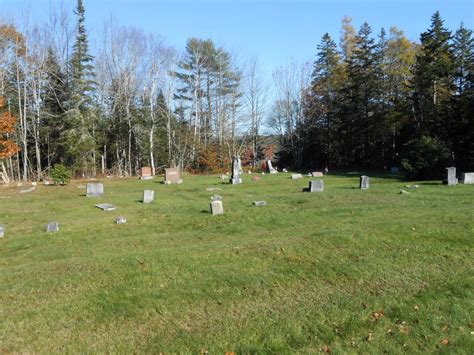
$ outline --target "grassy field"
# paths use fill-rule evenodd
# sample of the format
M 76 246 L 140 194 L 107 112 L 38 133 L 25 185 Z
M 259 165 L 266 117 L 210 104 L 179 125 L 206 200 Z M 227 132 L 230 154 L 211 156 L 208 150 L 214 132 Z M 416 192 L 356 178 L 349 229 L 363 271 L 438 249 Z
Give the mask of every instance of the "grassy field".
M 161 178 L 149 181 L 129 180 L 104 181 L 106 197 L 86 199 L 82 181 L 63 187 L 38 186 L 35 192 L 19 194 L 20 187 L 0 188 L 0 223 L 6 226 L 5 238 L 0 239 L 0 352 L 103 352 L 226 353 L 401 353 L 472 353 L 474 346 L 474 247 L 474 185 L 443 186 L 438 182 L 420 182 L 418 189 L 402 195 L 398 192 L 407 183 L 390 177 L 371 178 L 369 191 L 358 190 L 358 174 L 324 177 L 324 193 L 302 193 L 309 179 L 291 180 L 289 174 L 263 175 L 261 181 L 253 183 L 247 174 L 242 185 L 231 186 L 214 176 L 185 176 L 183 185 L 164 185 Z M 217 193 L 223 196 L 225 215 L 213 217 L 209 212 L 210 197 Z M 155 189 L 155 202 L 146 206 L 140 202 L 144 189 Z M 53 235 L 45 233 L 45 223 L 58 220 L 61 230 Z M 93 206 L 100 202 L 116 204 L 117 211 L 103 212 Z M 114 225 L 116 216 L 125 216 L 128 224 Z M 267 207 L 252 207 L 252 201 L 267 200 Z M 209 192 L 212 187 L 223 190 Z

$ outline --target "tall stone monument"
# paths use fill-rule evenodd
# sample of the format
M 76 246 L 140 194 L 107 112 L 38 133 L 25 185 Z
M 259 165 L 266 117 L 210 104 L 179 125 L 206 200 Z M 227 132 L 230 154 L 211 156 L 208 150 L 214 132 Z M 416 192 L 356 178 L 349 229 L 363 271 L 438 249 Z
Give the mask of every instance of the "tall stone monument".
M 240 157 L 236 156 L 237 157 L 234 157 L 232 165 L 232 175 L 230 181 L 231 184 L 238 184 L 242 183 L 242 179 L 240 178 L 240 174 L 242 170 L 241 165 L 241 161 Z
M 272 165 L 272 164 L 271 160 L 267 160 L 267 167 L 268 173 L 273 174 L 279 173 L 278 172 Z

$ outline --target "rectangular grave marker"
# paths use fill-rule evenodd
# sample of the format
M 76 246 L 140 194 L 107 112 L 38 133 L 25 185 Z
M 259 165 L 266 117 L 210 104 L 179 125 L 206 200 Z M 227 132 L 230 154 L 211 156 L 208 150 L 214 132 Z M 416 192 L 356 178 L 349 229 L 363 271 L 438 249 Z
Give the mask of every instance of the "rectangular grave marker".
M 94 206 L 104 211 L 111 211 L 116 210 L 116 207 L 110 204 L 98 204 Z
M 178 184 L 182 183 L 182 181 L 180 177 L 180 172 L 178 168 L 166 168 L 165 171 L 165 183 L 168 184 L 174 183 Z
M 51 233 L 58 232 L 59 230 L 59 223 L 57 222 L 49 222 L 46 226 L 46 231 L 47 233 Z
M 445 169 L 447 170 L 447 176 L 446 181 L 448 186 L 452 186 L 458 184 L 458 180 L 456 177 L 456 167 L 449 167 Z
M 140 179 L 143 180 L 148 180 L 153 178 L 152 173 L 151 167 L 143 167 L 141 168 Z
M 301 179 L 303 177 L 302 174 L 291 174 L 291 179 Z
M 221 200 L 213 200 L 215 201 L 211 201 L 210 208 L 213 216 L 220 215 L 224 214 L 223 203 Z
M 242 179 L 240 178 L 241 170 L 242 170 L 241 165 L 241 161 L 240 157 L 236 156 L 237 157 L 234 157 L 232 165 L 232 175 L 230 181 L 231 184 L 238 184 L 242 183 Z
M 309 182 L 309 192 L 323 192 L 324 190 L 324 181 L 322 180 L 313 180 Z
M 147 204 L 153 202 L 154 200 L 154 191 L 152 190 L 144 190 L 143 199 L 143 203 Z
M 369 179 L 371 179 L 367 176 L 364 175 L 360 177 L 360 189 L 369 189 Z
M 312 172 L 312 177 L 322 177 L 325 175 L 321 172 Z
M 472 172 L 468 173 L 464 173 L 463 176 L 463 180 L 464 184 L 474 184 L 474 173 Z
M 89 197 L 100 197 L 104 195 L 104 188 L 102 183 L 87 183 L 86 190 L 86 196 Z
M 259 207 L 263 206 L 267 206 L 267 202 L 265 201 L 254 201 L 253 204 L 254 206 Z
M 116 224 L 125 224 L 127 221 L 125 217 L 119 216 L 121 217 L 117 217 L 115 221 Z

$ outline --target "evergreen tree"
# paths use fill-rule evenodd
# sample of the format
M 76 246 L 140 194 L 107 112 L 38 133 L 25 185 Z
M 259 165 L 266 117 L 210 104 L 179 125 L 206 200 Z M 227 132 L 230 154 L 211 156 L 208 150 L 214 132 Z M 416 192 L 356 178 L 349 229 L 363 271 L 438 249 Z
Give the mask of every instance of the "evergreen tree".
M 67 107 L 67 128 L 64 135 L 70 158 L 70 161 L 78 171 L 82 171 L 82 174 L 89 174 L 95 171 L 95 147 L 96 143 L 93 134 L 96 125 L 93 104 L 94 79 L 93 64 L 93 58 L 88 51 L 88 39 L 85 24 L 85 10 L 82 0 L 78 0 L 75 12 L 77 19 L 76 36 L 72 55 L 69 64 L 69 84 L 71 95 Z

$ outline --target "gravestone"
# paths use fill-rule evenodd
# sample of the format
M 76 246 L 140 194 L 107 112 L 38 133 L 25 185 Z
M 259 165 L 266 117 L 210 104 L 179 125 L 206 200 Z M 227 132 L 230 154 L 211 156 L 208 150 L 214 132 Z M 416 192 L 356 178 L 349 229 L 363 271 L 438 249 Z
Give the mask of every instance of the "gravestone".
M 324 190 L 324 181 L 322 180 L 313 180 L 309 182 L 309 192 L 323 192 Z
M 392 167 L 390 172 L 392 173 L 390 174 L 398 174 L 399 172 L 399 168 L 394 166 L 395 167 Z
M 174 183 L 179 184 L 183 182 L 180 177 L 180 172 L 178 168 L 166 168 L 165 171 L 165 184 L 170 184 Z
M 272 164 L 271 160 L 267 160 L 267 167 L 268 173 L 273 174 L 279 173 L 278 172 L 272 165 Z
M 20 193 L 28 193 L 34 191 L 35 191 L 36 187 L 34 186 L 32 187 L 27 189 L 21 190 L 20 189 Z
M 2 225 L 0 225 L 0 238 L 3 238 L 4 236 L 5 227 Z
M 322 177 L 325 175 L 321 172 L 312 172 L 312 177 Z
M 210 206 L 211 212 L 213 216 L 220 215 L 224 214 L 223 205 L 223 204 L 222 200 L 212 200 Z
M 116 207 L 110 204 L 98 204 L 94 206 L 104 211 L 111 211 L 116 210 Z
M 371 179 L 367 176 L 364 175 L 360 177 L 360 189 L 369 189 L 369 179 Z
M 463 176 L 463 180 L 464 184 L 474 184 L 474 173 L 472 172 L 470 173 L 464 173 Z
M 253 204 L 254 206 L 259 207 L 263 206 L 267 206 L 267 202 L 265 201 L 254 201 Z
M 142 180 L 146 180 L 153 179 L 153 177 L 151 167 L 142 167 L 141 170 L 140 179 Z
M 154 201 L 154 191 L 152 190 L 144 190 L 143 199 L 143 203 L 146 204 L 150 203 Z
M 118 217 L 115 219 L 115 223 L 118 224 L 125 224 L 127 221 L 125 217 L 119 216 L 121 217 Z
M 446 167 L 447 173 L 446 182 L 448 186 L 452 186 L 458 184 L 458 180 L 456 177 L 456 168 L 454 167 L 448 167 L 447 169 Z
M 102 183 L 87 183 L 86 190 L 86 196 L 89 197 L 100 197 L 104 195 L 104 188 Z
M 303 177 L 302 174 L 291 174 L 291 179 L 301 179 Z
M 241 161 L 240 157 L 236 156 L 237 157 L 234 157 L 232 165 L 232 175 L 230 181 L 231 184 L 238 184 L 242 183 L 242 179 L 240 178 L 241 168 Z
M 58 232 L 59 230 L 59 223 L 57 222 L 49 222 L 46 226 L 46 231 L 47 233 L 51 233 Z

